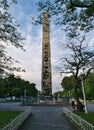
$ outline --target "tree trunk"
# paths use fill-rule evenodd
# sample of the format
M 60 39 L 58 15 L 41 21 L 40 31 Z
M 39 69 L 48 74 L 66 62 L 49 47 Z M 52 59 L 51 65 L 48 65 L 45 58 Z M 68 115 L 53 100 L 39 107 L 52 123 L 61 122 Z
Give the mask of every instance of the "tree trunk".
M 84 105 L 80 102 L 78 94 L 78 88 L 79 82 L 77 81 L 75 85 L 74 91 L 75 93 L 75 98 L 77 102 L 77 111 L 79 112 L 83 112 L 84 110 Z

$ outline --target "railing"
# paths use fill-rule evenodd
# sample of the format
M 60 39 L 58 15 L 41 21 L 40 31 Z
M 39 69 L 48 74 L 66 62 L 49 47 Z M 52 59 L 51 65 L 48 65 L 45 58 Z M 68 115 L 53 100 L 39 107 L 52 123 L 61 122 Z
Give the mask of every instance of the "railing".
M 16 130 L 23 122 L 31 113 L 31 107 L 30 107 L 25 111 L 23 112 L 13 120 L 2 129 L 0 130 Z
M 63 113 L 72 121 L 81 128 L 79 129 L 82 130 L 94 130 L 94 126 L 83 119 L 70 111 L 69 109 L 65 108 L 63 108 Z

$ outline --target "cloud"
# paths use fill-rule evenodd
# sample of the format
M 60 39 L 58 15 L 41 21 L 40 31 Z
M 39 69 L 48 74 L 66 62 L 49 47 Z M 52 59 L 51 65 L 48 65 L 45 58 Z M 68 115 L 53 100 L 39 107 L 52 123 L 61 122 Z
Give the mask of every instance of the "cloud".
M 28 80 L 31 82 L 32 82 L 36 83 L 36 87 L 39 89 L 41 89 L 41 80 L 42 58 L 42 26 L 33 26 L 31 23 L 31 16 L 36 16 L 38 12 L 37 13 L 35 5 L 35 1 L 29 2 L 25 0 L 19 0 L 18 4 L 13 6 L 12 5 L 11 12 L 12 14 L 21 26 L 20 31 L 22 35 L 26 38 L 24 42 L 24 48 L 27 50 L 24 52 L 19 49 L 14 48 L 16 47 L 10 46 L 8 47 L 8 51 L 9 55 L 11 55 L 17 60 L 21 63 L 16 66 L 22 66 L 23 69 L 24 67 L 26 71 L 25 73 L 21 72 L 22 73 L 17 73 L 15 74 L 19 75 L 26 80 Z M 65 34 L 60 30 L 62 29 L 56 28 L 54 30 L 54 26 L 51 25 L 50 41 L 51 47 L 51 59 L 52 67 L 51 65 L 52 71 L 52 78 L 53 92 L 59 90 L 61 90 L 61 85 L 60 85 L 62 78 L 62 76 L 61 78 L 57 72 L 56 74 L 56 67 L 58 64 L 59 59 L 62 52 L 62 44 L 64 40 L 65 42 Z M 62 40 L 61 38 L 62 36 Z M 37 3 L 37 0 L 36 1 Z
M 32 32 L 32 28 L 34 28 L 30 25 L 32 24 L 30 23 L 25 27 L 25 31 L 24 34 L 26 37 L 25 41 L 24 42 L 24 49 L 26 50 L 25 52 L 12 46 L 8 46 L 7 48 L 9 56 L 10 54 L 13 58 L 14 56 L 14 59 L 20 61 L 20 62 L 22 64 L 16 66 L 20 66 L 21 65 L 23 69 L 24 67 L 26 71 L 25 73 L 19 73 L 17 74 L 22 76 L 20 77 L 24 77 L 23 78 L 32 82 L 33 82 L 37 83 L 37 87 L 38 87 L 42 86 L 40 84 L 41 78 L 40 80 L 41 72 L 41 47 L 42 49 L 41 42 L 41 37 L 42 31 L 41 33 L 41 28 L 38 28 L 37 32 L 36 30 L 36 35 L 38 36 L 32 36 L 34 35 L 30 32 Z M 23 34 L 23 29 L 22 32 Z
M 90 47 L 92 48 L 93 47 L 94 49 L 94 30 L 92 31 L 90 31 L 86 36 L 86 40 Z
M 20 64 L 16 65 L 18 66 L 22 66 L 20 67 L 25 68 L 26 72 L 24 74 L 23 72 L 17 73 L 15 74 L 19 75 L 26 80 L 30 80 L 28 81 L 36 83 L 36 87 L 39 89 L 41 89 L 41 73 L 42 53 L 42 26 L 36 27 L 32 26 L 30 22 L 28 21 L 27 20 L 26 25 L 23 30 L 20 30 L 21 32 L 25 37 L 26 38 L 24 42 L 24 47 L 26 50 L 25 52 L 12 46 L 8 46 L 7 51 L 8 49 L 8 54 L 14 57 L 14 59 L 20 61 Z M 51 33 L 51 50 L 52 70 L 53 92 L 58 90 L 57 89 L 57 88 L 60 89 L 61 87 L 60 82 L 61 84 L 61 79 L 60 79 L 58 74 L 54 74 L 55 70 L 56 63 L 58 59 L 59 55 L 60 54 L 58 49 L 60 48 L 59 45 L 61 41 L 59 41 L 60 37 L 56 37 L 57 33 L 57 29 L 52 35 Z M 58 32 L 59 34 L 61 33 L 59 32 Z M 28 17 L 27 19 L 29 19 Z
M 24 46 L 24 47 L 26 50 L 25 52 L 12 46 L 8 46 L 7 51 L 8 49 L 8 54 L 14 57 L 14 59 L 20 61 L 20 64 L 14 64 L 17 66 L 22 66 L 20 67 L 25 68 L 26 72 L 25 73 L 21 72 L 22 73 L 17 73 L 15 74 L 19 75 L 26 80 L 28 80 L 31 82 L 32 82 L 36 83 L 36 87 L 39 89 L 41 89 L 41 70 L 42 64 L 41 66 L 42 60 L 42 26 L 33 26 L 31 23 L 31 16 L 36 16 L 38 12 L 36 10 L 35 1 L 29 1 L 29 2 L 25 0 L 19 0 L 17 5 L 13 5 L 10 10 L 12 14 L 21 26 L 20 30 L 19 30 L 24 37 L 25 37 Z M 58 66 L 58 62 L 60 57 L 62 53 L 62 47 L 64 42 L 66 41 L 65 34 L 62 30 L 61 32 L 61 28 L 53 28 L 55 27 L 51 25 L 50 41 L 51 45 L 51 52 L 52 74 L 52 78 L 53 92 L 56 91 L 61 90 L 61 85 L 60 85 L 62 78 L 59 73 L 56 73 L 56 67 Z M 37 0 L 36 1 L 37 3 Z

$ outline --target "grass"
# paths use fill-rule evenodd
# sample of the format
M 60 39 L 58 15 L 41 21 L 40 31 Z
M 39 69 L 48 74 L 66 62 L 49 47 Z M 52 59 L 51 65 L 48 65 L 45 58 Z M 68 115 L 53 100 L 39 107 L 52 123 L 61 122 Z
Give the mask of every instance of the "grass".
M 94 112 L 86 114 L 81 112 L 78 112 L 74 113 L 81 117 L 85 120 L 89 122 L 90 124 L 94 125 Z
M 0 128 L 2 128 L 9 123 L 10 123 L 10 121 L 17 117 L 21 112 L 17 111 L 0 111 Z
M 92 102 L 88 101 L 87 104 L 94 104 L 94 102 Z

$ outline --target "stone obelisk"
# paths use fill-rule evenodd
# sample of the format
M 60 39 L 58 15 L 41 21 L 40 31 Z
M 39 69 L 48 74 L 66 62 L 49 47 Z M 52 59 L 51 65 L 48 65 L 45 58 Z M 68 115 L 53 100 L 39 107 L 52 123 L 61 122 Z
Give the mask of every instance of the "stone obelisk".
M 49 19 L 49 15 L 46 11 L 43 15 L 43 31 L 42 46 L 42 82 L 41 80 L 42 88 L 42 99 L 51 99 L 52 97 L 52 83 L 51 68 L 51 60 L 50 45 L 50 30 Z

